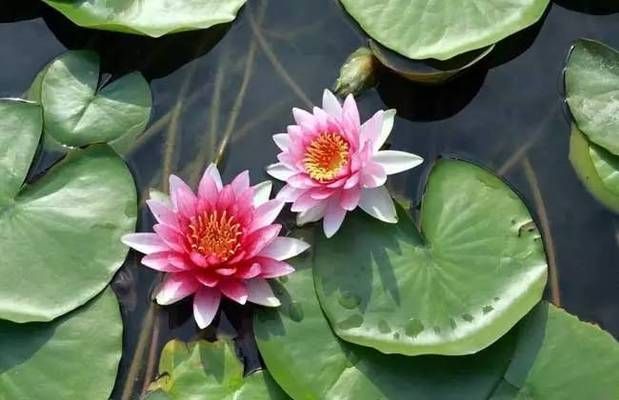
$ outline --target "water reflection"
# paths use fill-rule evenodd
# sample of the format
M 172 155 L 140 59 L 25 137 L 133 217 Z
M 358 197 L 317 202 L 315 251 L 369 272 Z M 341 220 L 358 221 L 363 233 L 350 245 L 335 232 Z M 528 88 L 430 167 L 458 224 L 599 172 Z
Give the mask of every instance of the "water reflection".
M 173 171 L 192 183 L 206 164 L 219 157 L 224 178 L 228 180 L 244 169 L 249 169 L 255 182 L 266 178 L 263 167 L 274 160 L 277 150 L 270 135 L 284 130 L 291 121 L 290 108 L 320 101 L 322 90 L 332 85 L 345 58 L 366 41 L 335 0 L 317 0 L 304 2 L 251 0 L 236 22 L 210 30 L 176 35 L 156 40 L 114 33 L 100 33 L 75 27 L 38 1 L 31 0 L 0 8 L 0 51 L 6 61 L 0 71 L 0 96 L 19 96 L 25 91 L 38 71 L 50 60 L 67 49 L 93 48 L 102 53 L 105 72 L 115 75 L 138 68 L 150 79 L 154 97 L 154 111 L 151 126 L 127 156 L 144 199 L 149 187 L 166 188 L 166 175 Z M 523 166 L 525 161 L 531 164 L 544 203 L 557 257 L 562 306 L 586 320 L 596 322 L 619 338 L 619 269 L 617 234 L 619 218 L 599 205 L 579 182 L 567 158 L 569 126 L 562 112 L 560 77 L 566 52 L 574 38 L 591 37 L 619 48 L 619 15 L 584 6 L 589 3 L 563 0 L 552 6 L 544 21 L 511 40 L 485 64 L 442 87 L 419 87 L 391 74 L 384 74 L 377 89 L 370 90 L 358 99 L 363 118 L 380 108 L 397 107 L 399 114 L 391 140 L 392 147 L 419 154 L 428 160 L 425 172 L 420 168 L 393 178 L 390 183 L 393 192 L 418 202 L 421 191 L 418 182 L 435 158 L 444 153 L 470 159 L 501 173 L 535 209 L 535 198 L 530 179 Z M 126 347 L 114 399 L 121 398 L 144 319 L 151 315 L 159 331 L 154 341 L 149 336 L 144 351 L 145 359 L 156 359 L 160 348 L 170 337 L 192 338 L 198 333 L 186 303 L 147 312 L 158 275 L 139 265 L 139 256 L 132 253 L 113 284 L 123 303 Z M 251 333 L 250 310 L 226 303 L 215 327 L 199 334 L 212 338 L 217 331 L 236 336 L 251 371 L 259 365 Z M 153 371 L 154 362 L 141 364 L 134 376 L 136 394 L 144 387 L 143 376 Z M 154 220 L 143 207 L 138 230 L 149 230 Z M 228 136 L 228 145 L 222 148 L 221 143 Z M 585 9 L 598 15 L 577 12 Z

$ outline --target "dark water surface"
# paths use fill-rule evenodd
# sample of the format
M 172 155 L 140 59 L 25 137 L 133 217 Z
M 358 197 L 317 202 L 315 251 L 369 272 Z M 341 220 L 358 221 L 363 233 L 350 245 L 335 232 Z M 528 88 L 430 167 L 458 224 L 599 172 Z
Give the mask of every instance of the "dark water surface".
M 164 178 L 173 172 L 195 184 L 205 165 L 217 158 L 225 181 L 248 168 L 254 182 L 267 179 L 263 166 L 274 161 L 277 152 L 270 135 L 283 131 L 292 120 L 291 107 L 319 103 L 324 88 L 331 87 L 345 58 L 366 40 L 335 0 L 250 0 L 234 23 L 204 31 L 179 34 L 158 40 L 79 29 L 35 0 L 3 1 L 0 7 L 0 97 L 17 97 L 26 91 L 37 72 L 51 59 L 68 49 L 94 48 L 102 55 L 104 71 L 111 77 L 138 69 L 150 80 L 154 98 L 154 110 L 150 128 L 127 156 L 143 198 L 149 187 L 167 189 Z M 562 69 L 571 42 L 580 37 L 594 38 L 619 49 L 619 6 L 588 8 L 585 1 L 560 1 L 553 4 L 542 22 L 500 45 L 489 59 L 469 73 L 442 87 L 417 86 L 384 72 L 377 88 L 366 91 L 358 100 L 364 118 L 380 108 L 397 108 L 398 116 L 391 139 L 392 147 L 420 154 L 428 161 L 423 167 L 391 178 L 391 191 L 418 202 L 420 179 L 440 154 L 454 155 L 477 162 L 500 174 L 520 192 L 550 234 L 544 237 L 550 253 L 553 248 L 558 272 L 560 305 L 581 318 L 596 323 L 619 338 L 619 218 L 597 203 L 578 180 L 568 160 L 569 122 L 562 99 Z M 151 307 L 150 294 L 159 277 L 139 264 L 139 255 L 131 253 L 125 266 L 118 274 L 113 285 L 121 301 L 125 327 L 125 351 L 113 399 L 135 398 L 143 387 L 145 374 L 151 375 L 161 346 L 172 337 L 195 338 L 198 333 L 187 302 L 162 309 Z M 236 335 L 249 369 L 259 366 L 250 328 L 251 309 L 227 304 L 215 326 L 198 335 L 211 338 L 218 334 Z M 154 219 L 143 207 L 138 230 L 149 231 Z M 157 327 L 154 342 L 142 325 L 152 317 Z M 46 155 L 40 169 L 54 161 L 54 155 Z M 221 139 L 230 133 L 228 145 L 221 147 Z M 131 367 L 135 353 L 141 360 Z

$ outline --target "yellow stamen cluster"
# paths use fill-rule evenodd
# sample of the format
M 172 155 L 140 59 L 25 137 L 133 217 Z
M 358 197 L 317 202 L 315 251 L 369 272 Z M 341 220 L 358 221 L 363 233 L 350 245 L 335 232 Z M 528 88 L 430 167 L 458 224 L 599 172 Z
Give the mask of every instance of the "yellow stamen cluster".
M 341 169 L 346 166 L 349 160 L 349 144 L 339 133 L 331 132 L 324 132 L 314 138 L 306 150 L 303 161 L 305 169 L 312 179 L 322 182 L 330 181 L 336 178 Z
M 221 261 L 225 261 L 235 254 L 240 246 L 240 238 L 242 235 L 242 230 L 234 215 L 228 216 L 225 210 L 221 214 L 216 210 L 197 215 L 188 226 L 190 231 L 186 236 L 193 250 L 207 257 L 211 255 L 218 257 Z

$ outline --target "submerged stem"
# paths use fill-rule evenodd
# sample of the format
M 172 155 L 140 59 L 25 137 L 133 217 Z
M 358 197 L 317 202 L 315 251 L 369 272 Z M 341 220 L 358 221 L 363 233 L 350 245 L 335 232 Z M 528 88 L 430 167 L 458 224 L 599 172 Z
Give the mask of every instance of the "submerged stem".
M 248 12 L 248 18 L 252 31 L 258 44 L 265 55 L 269 60 L 277 73 L 281 76 L 284 81 L 291 89 L 308 107 L 312 107 L 312 102 L 306 94 L 290 75 L 280 61 L 261 31 L 261 28 L 255 19 L 251 12 Z
M 554 242 L 550 229 L 550 225 L 547 212 L 541 192 L 539 187 L 539 183 L 537 177 L 528 157 L 525 157 L 522 162 L 527 180 L 531 188 L 536 209 L 540 222 L 541 227 L 545 242 L 546 252 L 548 257 L 549 271 L 549 281 L 552 303 L 557 306 L 561 306 L 559 279 Z

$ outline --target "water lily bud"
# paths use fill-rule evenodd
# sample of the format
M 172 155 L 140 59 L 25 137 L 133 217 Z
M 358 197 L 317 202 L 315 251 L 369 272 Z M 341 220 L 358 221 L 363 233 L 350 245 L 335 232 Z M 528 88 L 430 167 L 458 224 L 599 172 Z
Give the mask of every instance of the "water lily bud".
M 369 48 L 361 47 L 353 52 L 348 58 L 340 70 L 340 75 L 335 84 L 334 90 L 338 95 L 343 96 L 350 94 L 357 94 L 366 89 L 373 86 L 376 82 L 375 75 L 376 69 L 378 62 Z

